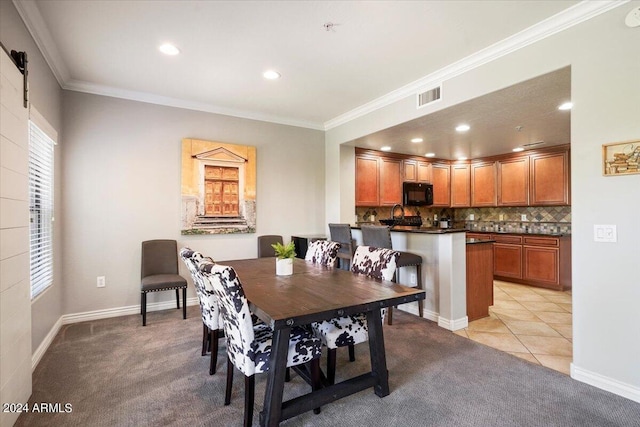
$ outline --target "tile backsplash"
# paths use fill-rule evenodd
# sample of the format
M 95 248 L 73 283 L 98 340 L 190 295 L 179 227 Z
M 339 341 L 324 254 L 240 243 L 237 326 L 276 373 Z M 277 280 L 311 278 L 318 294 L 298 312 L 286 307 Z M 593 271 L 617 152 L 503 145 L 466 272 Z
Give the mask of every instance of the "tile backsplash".
M 536 206 L 534 207 L 498 207 L 476 208 L 443 208 L 405 207 L 405 216 L 412 215 L 420 215 L 423 219 L 423 225 L 428 226 L 433 224 L 434 214 L 439 219 L 444 217 L 448 218 L 454 216 L 454 227 L 462 227 L 475 231 L 499 231 L 533 233 L 556 233 L 571 234 L 571 206 Z M 356 222 L 362 222 L 371 221 L 371 215 L 375 215 L 375 221 L 391 217 L 391 208 L 387 207 L 366 208 L 362 207 L 356 207 Z M 526 215 L 526 220 L 522 220 L 522 215 Z M 401 214 L 399 208 L 395 215 Z

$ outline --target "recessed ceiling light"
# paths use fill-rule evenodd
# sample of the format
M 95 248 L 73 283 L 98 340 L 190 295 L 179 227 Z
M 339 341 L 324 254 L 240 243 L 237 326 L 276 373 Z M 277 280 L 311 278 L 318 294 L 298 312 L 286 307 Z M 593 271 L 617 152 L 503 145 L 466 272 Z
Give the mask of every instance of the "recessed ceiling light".
M 466 124 L 460 124 L 462 125 L 458 125 L 455 129 L 459 132 L 465 132 L 469 130 L 470 128 L 470 126 Z
M 467 157 L 458 157 L 458 160 L 461 161 L 467 160 Z
M 421 138 L 415 138 L 411 139 L 411 142 L 414 143 L 418 143 L 423 142 L 423 139 Z
M 511 150 L 514 152 L 520 152 L 524 151 L 524 148 L 520 147 L 517 147 Z
M 281 77 L 281 74 L 276 71 L 272 70 L 268 70 L 263 73 L 264 78 L 271 80 L 273 80 L 277 79 Z
M 380 148 L 382 152 L 383 151 L 390 151 L 391 149 L 391 147 L 389 146 L 384 146 Z
M 571 110 L 573 106 L 574 105 L 570 102 L 566 102 L 562 104 L 557 108 L 560 110 Z
M 163 53 L 167 55 L 173 56 L 177 55 L 181 52 L 180 51 L 177 47 L 172 44 L 168 43 L 166 43 L 161 45 L 158 49 Z
M 431 152 L 427 153 L 426 152 L 425 157 L 435 157 L 435 153 Z

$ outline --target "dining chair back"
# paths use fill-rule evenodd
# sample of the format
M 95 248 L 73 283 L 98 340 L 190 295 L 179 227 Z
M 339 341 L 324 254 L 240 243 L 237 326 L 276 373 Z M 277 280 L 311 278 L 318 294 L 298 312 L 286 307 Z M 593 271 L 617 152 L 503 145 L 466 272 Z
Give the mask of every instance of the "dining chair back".
M 178 274 L 178 265 L 177 242 L 174 240 L 158 239 L 156 240 L 142 241 L 141 264 L 141 283 L 140 287 L 141 297 L 141 311 L 143 326 L 146 326 L 147 293 L 171 290 L 175 290 L 177 307 L 180 308 L 179 290 L 182 289 L 183 299 L 183 319 L 186 319 L 186 299 L 187 281 Z
M 311 243 L 308 248 L 305 256 L 305 260 L 312 263 L 322 265 L 329 267 L 335 267 L 337 262 L 337 255 L 340 248 L 341 244 L 337 242 L 324 240 L 316 240 Z
M 270 362 L 273 332 L 265 323 L 253 323 L 248 302 L 238 276 L 233 267 L 203 262 L 199 268 L 204 277 L 207 290 L 213 291 L 218 299 L 226 337 L 228 361 L 227 370 L 227 384 L 225 396 L 225 405 L 230 404 L 232 388 L 234 366 L 245 375 L 245 409 L 244 426 L 251 425 L 255 387 L 255 374 L 266 372 L 270 369 Z M 286 367 L 289 367 L 311 362 L 310 370 L 313 390 L 321 388 L 319 360 L 321 353 L 321 342 L 304 328 L 293 326 L 290 333 Z
M 283 237 L 280 235 L 263 235 L 258 237 L 258 258 L 269 257 L 275 257 L 275 249 L 270 245 L 277 243 L 283 244 Z
M 385 248 L 366 246 L 358 246 L 355 252 L 351 269 L 352 273 L 361 274 L 380 280 L 385 280 L 389 281 L 393 280 L 397 261 L 400 255 L 398 251 Z
M 350 224 L 342 223 L 329 223 L 330 236 L 330 240 L 336 242 L 340 243 L 341 246 L 338 252 L 338 257 L 340 261 L 340 268 L 349 270 L 355 248 L 355 245 L 352 237 Z
M 190 272 L 193 280 L 195 290 L 198 297 L 203 323 L 202 356 L 205 356 L 208 350 L 211 354 L 209 372 L 210 376 L 215 373 L 217 364 L 218 342 L 222 325 L 217 299 L 213 293 L 206 290 L 204 283 L 204 278 L 199 270 L 200 263 L 205 262 L 214 263 L 212 258 L 203 256 L 200 252 L 194 251 L 187 247 L 183 247 L 180 251 L 180 256 Z

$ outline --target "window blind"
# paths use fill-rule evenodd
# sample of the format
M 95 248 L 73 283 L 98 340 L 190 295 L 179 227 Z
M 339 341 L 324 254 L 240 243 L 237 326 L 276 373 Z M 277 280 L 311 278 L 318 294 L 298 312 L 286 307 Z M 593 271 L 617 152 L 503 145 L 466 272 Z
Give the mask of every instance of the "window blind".
M 30 210 L 30 265 L 31 299 L 36 297 L 52 284 L 53 278 L 53 205 L 54 187 L 53 183 L 54 177 L 54 141 L 36 125 L 30 120 L 29 149 L 29 188 Z

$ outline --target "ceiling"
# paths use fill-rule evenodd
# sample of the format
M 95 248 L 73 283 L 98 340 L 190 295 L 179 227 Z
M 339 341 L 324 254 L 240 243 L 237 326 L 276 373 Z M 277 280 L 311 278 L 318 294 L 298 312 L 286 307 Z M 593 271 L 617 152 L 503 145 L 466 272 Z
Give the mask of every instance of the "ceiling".
M 415 96 L 422 83 L 429 82 L 451 66 L 481 55 L 498 55 L 533 42 L 604 12 L 603 2 L 553 0 L 513 1 L 138 1 L 13 0 L 16 7 L 63 88 L 154 103 L 325 130 L 371 110 L 385 105 L 399 96 Z M 570 95 L 567 72 L 496 93 L 356 141 L 357 145 L 374 147 L 384 138 L 392 139 L 400 152 L 423 154 L 427 146 L 401 145 L 401 141 L 420 130 L 438 148 L 438 157 L 453 157 L 465 146 L 464 138 L 450 133 L 449 122 L 465 119 L 474 127 L 465 137 L 475 141 L 467 144 L 470 156 L 502 150 L 498 141 L 511 144 L 537 139 L 568 142 L 568 114 L 549 125 L 554 116 L 546 109 L 556 102 L 556 94 Z M 157 47 L 166 41 L 175 44 L 182 52 L 176 56 L 164 56 Z M 283 77 L 274 81 L 264 79 L 261 74 L 268 69 L 276 69 Z M 515 138 L 503 135 L 517 124 L 525 127 Z

